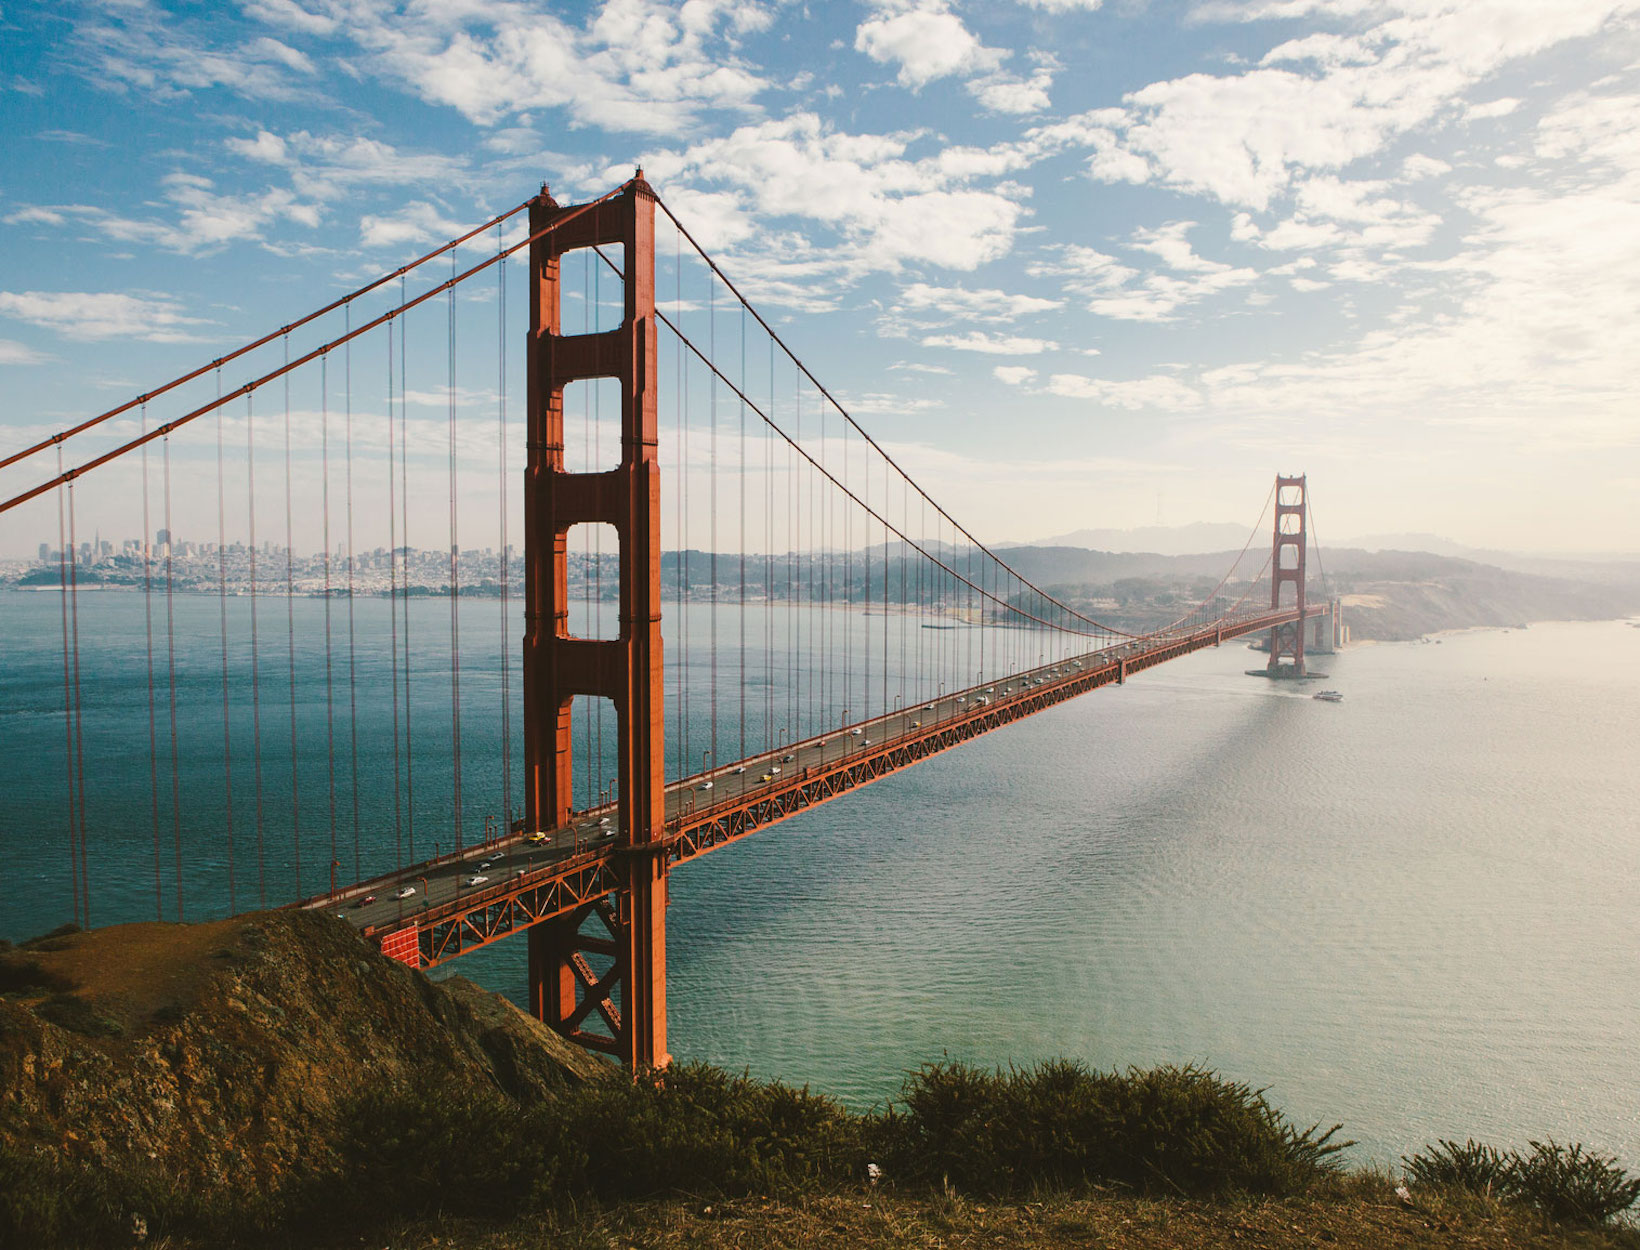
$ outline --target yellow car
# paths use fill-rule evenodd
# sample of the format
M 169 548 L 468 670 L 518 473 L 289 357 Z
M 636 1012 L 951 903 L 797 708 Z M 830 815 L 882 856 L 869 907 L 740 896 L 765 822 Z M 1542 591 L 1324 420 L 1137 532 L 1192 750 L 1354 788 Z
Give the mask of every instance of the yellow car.
M 766 772 L 760 776 L 760 781 L 764 783 L 772 782 L 774 778 L 772 773 Z
M 548 840 L 548 835 L 540 831 L 529 834 L 525 839 L 528 843 L 538 845 Z

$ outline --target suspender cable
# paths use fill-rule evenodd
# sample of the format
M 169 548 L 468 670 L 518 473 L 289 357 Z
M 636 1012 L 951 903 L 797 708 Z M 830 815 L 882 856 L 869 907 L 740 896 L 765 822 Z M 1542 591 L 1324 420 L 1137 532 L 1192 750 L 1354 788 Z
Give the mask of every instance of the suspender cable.
M 162 454 L 164 478 L 164 516 L 167 538 L 165 554 L 167 655 L 169 694 L 172 808 L 176 882 L 175 915 L 179 922 L 184 919 L 184 906 L 182 872 L 182 843 L 180 809 L 180 769 L 174 639 L 173 560 L 176 542 L 172 529 L 169 454 L 170 439 L 168 435 L 162 442 Z M 81 815 L 84 820 L 84 803 L 82 794 Z
M 736 759 L 746 759 L 746 637 L 746 541 L 747 475 L 745 403 L 739 405 L 739 445 L 738 462 L 740 539 L 738 551 L 739 587 L 739 601 L 737 609 L 739 632 L 739 748 Z M 742 392 L 746 387 L 746 363 L 745 312 L 742 308 L 740 341 L 741 353 L 740 367 Z
M 329 867 L 333 873 L 339 865 L 336 816 L 336 785 L 334 715 L 332 613 L 332 581 L 330 527 L 330 484 L 328 450 L 328 353 L 321 361 L 321 473 L 323 554 L 322 561 L 324 608 L 326 728 L 329 834 Z
M 58 488 L 60 582 L 61 599 L 65 745 L 65 758 L 67 782 L 67 820 L 71 875 L 71 914 L 75 923 L 80 923 L 80 869 L 76 822 L 76 783 L 73 688 L 72 684 L 69 613 L 70 591 L 70 563 L 76 556 L 65 526 L 65 490 Z M 157 809 L 156 805 L 156 900 L 158 896 L 158 874 Z M 62 463 L 62 453 L 60 445 L 57 454 L 60 474 Z M 152 686 L 150 682 L 150 708 L 152 716 Z
M 693 758 L 691 743 L 690 681 L 692 657 L 690 619 L 693 596 L 690 578 L 690 514 L 685 501 L 688 479 L 686 474 L 690 465 L 689 414 L 689 375 L 681 346 L 677 355 L 678 394 L 680 398 L 679 420 L 681 435 L 680 474 L 678 495 L 682 553 L 680 563 L 680 607 L 683 653 L 680 669 L 682 733 L 680 778 L 689 774 Z M 682 320 L 682 270 L 681 255 L 682 235 L 678 232 L 678 260 L 676 274 L 675 311 L 678 321 Z
M 708 273 L 709 356 L 712 362 L 709 411 L 710 483 L 709 501 L 710 515 L 710 538 L 709 565 L 711 581 L 709 630 L 710 634 L 710 679 L 709 696 L 711 716 L 710 737 L 710 765 L 715 770 L 720 760 L 718 752 L 718 543 L 717 539 L 718 441 L 717 400 L 718 382 L 715 347 L 716 333 L 715 302 L 715 283 Z
M 284 405 L 286 580 L 288 681 L 290 704 L 292 834 L 294 854 L 295 897 L 303 896 L 300 824 L 297 708 L 297 695 L 294 653 L 294 593 L 292 467 L 289 373 L 284 376 Z M 287 335 L 285 343 L 285 351 L 288 364 L 289 344 Z
M 79 911 L 83 925 L 90 928 L 89 865 L 87 838 L 87 808 L 83 751 L 83 700 L 81 688 L 78 640 L 77 573 L 75 562 L 71 557 L 69 565 L 69 611 L 73 688 L 74 777 L 78 790 Z M 74 492 L 71 486 L 67 493 L 70 548 L 77 548 Z M 174 738 L 174 682 L 173 678 L 173 742 Z
M 246 433 L 247 497 L 252 697 L 254 782 L 256 821 L 259 907 L 267 906 L 265 863 L 263 783 L 260 719 L 259 645 L 258 612 L 253 397 L 246 394 Z
M 223 724 L 225 827 L 227 857 L 229 912 L 237 915 L 236 895 L 233 806 L 231 771 L 232 760 L 226 579 L 227 556 L 225 534 L 224 423 L 222 407 L 216 409 L 217 441 L 218 552 Z M 216 373 L 216 387 L 219 398 L 221 393 L 221 376 L 219 367 Z
M 456 313 L 455 288 L 453 283 L 449 290 L 448 313 L 449 467 L 450 551 L 449 557 L 451 633 L 451 681 L 453 768 L 452 808 L 457 846 L 463 845 L 462 820 L 462 778 L 461 745 L 458 492 L 458 471 L 456 383 Z M 456 270 L 456 255 L 451 251 L 452 279 Z
M 387 468 L 389 536 L 389 595 L 388 599 L 391 645 L 390 659 L 393 700 L 394 818 L 396 870 L 404 867 L 402 795 L 402 773 L 399 694 L 398 579 L 399 544 L 397 526 L 397 475 L 394 415 L 394 380 L 395 346 L 393 328 L 389 323 L 386 337 L 387 386 L 386 390 Z
M 400 536 L 405 550 L 401 568 L 404 581 L 401 602 L 403 614 L 405 718 L 405 826 L 406 852 L 411 862 L 415 862 L 412 713 L 413 705 L 411 678 L 412 673 L 409 586 L 411 548 L 408 523 L 408 457 L 406 320 L 400 317 L 398 324 L 400 338 L 399 347 L 400 485 L 399 504 L 401 511 Z M 401 276 L 401 305 L 406 302 L 406 280 Z
M 512 831 L 511 784 L 510 651 L 509 632 L 511 625 L 509 596 L 506 374 L 507 304 L 505 258 L 498 265 L 498 442 L 499 558 L 501 706 L 503 832 Z M 497 226 L 497 247 L 502 245 L 502 230 Z
M 142 450 L 142 531 L 141 546 L 144 570 L 144 601 L 149 728 L 152 831 L 153 835 L 156 920 L 163 921 L 162 880 L 162 863 L 158 769 L 157 722 L 155 703 L 152 604 L 152 535 L 149 502 L 148 453 L 146 444 Z M 139 427 L 146 431 L 146 405 L 141 406 Z
M 355 881 L 362 878 L 358 760 L 355 598 L 356 600 L 352 460 L 351 355 L 352 343 L 350 339 L 345 346 L 344 362 L 345 384 L 345 454 L 348 632 L 350 767 Z M 350 307 L 345 313 L 350 331 Z
M 595 607 L 594 637 L 603 637 L 602 617 L 603 613 L 601 566 L 602 526 L 594 525 L 589 527 L 593 548 L 592 584 Z M 603 737 L 605 698 L 594 700 L 594 717 L 596 736 L 596 787 L 601 803 L 604 790 L 604 758 Z M 601 471 L 603 467 L 601 448 L 602 417 L 601 412 L 602 389 L 595 383 L 591 384 L 593 408 L 592 454 L 595 469 Z M 589 255 L 586 262 L 594 271 L 594 293 L 595 303 L 601 313 L 601 268 L 593 266 Z
M 774 595 L 773 568 L 775 544 L 774 512 L 775 496 L 772 457 L 773 441 L 764 438 L 765 554 L 764 585 L 765 665 L 764 741 L 768 742 L 774 734 L 774 664 L 773 649 Z M 769 381 L 769 392 L 771 413 L 774 405 L 773 355 L 771 346 Z M 789 587 L 786 601 L 788 621 L 794 606 L 790 601 Z M 788 515 L 790 496 L 787 492 Z
M 581 784 L 585 796 L 584 809 L 596 807 L 601 791 L 601 757 L 594 763 L 594 734 L 593 723 L 603 700 L 594 698 L 584 702 L 588 715 L 582 729 L 584 775 Z M 595 526 L 586 526 L 581 530 L 583 566 L 582 587 L 586 636 L 599 637 L 599 623 L 594 614 L 592 557 Z M 601 269 L 595 272 L 587 254 L 582 251 L 583 281 L 583 333 L 591 333 L 597 323 L 594 313 L 595 300 L 602 298 L 594 293 L 594 282 L 601 280 Z M 591 456 L 594 435 L 593 406 L 597 386 L 595 382 L 582 387 L 583 429 L 582 456 L 584 461 Z

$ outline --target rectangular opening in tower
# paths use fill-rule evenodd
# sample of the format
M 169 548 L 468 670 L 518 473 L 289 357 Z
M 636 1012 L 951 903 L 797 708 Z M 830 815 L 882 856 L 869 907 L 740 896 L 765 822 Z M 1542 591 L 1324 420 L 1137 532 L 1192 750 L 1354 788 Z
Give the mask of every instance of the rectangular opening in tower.
M 618 750 L 619 739 L 617 713 L 612 700 L 595 696 L 575 696 L 571 702 L 571 808 L 578 812 L 589 812 L 615 804 L 619 799 Z M 598 828 L 583 831 L 594 838 L 605 838 L 614 828 L 612 814 L 611 823 Z
M 564 470 L 569 473 L 596 473 L 609 471 L 621 464 L 622 398 L 620 380 L 609 376 L 568 382 L 564 388 L 563 401 Z
M 621 558 L 619 536 L 614 526 L 600 522 L 571 525 L 566 534 L 566 548 L 568 583 L 568 631 L 571 637 L 593 640 L 614 640 L 620 636 L 619 593 Z

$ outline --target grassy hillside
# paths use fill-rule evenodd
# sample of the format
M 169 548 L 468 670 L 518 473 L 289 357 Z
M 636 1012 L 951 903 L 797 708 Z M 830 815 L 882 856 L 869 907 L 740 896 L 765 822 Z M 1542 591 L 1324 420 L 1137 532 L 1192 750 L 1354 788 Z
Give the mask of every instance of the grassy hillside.
M 347 927 L 320 914 L 279 911 L 197 926 L 146 924 L 52 935 L 0 952 L 0 1246 L 386 1245 L 410 1247 L 663 1246 L 1264 1246 L 1640 1247 L 1640 1235 L 1597 1223 L 1640 1192 L 1610 1161 L 1554 1154 L 1555 1173 L 1485 1152 L 1433 1157 L 1411 1190 L 1397 1194 L 1393 1178 L 1344 1171 L 1338 1132 L 1293 1125 L 1251 1087 L 1195 1067 L 1101 1073 L 1067 1061 L 996 1073 L 943 1062 L 912 1073 L 893 1107 L 857 1115 L 822 1095 L 690 1064 L 636 1082 L 570 1046 L 499 998 L 459 980 L 438 985 L 362 946 Z

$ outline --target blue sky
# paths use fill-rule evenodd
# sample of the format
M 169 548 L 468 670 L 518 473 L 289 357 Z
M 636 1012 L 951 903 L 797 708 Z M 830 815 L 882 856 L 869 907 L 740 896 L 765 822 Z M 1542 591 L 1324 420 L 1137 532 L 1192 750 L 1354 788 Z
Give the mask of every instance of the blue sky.
M 1640 0 L 1060 0 L 801 3 L 302 0 L 66 0 L 0 9 L 0 449 L 61 426 L 289 319 L 550 182 L 561 200 L 600 194 L 638 165 L 865 426 L 983 539 L 1032 539 L 1076 529 L 1253 519 L 1276 470 L 1308 472 L 1322 538 L 1427 530 L 1475 545 L 1572 551 L 1640 550 Z

